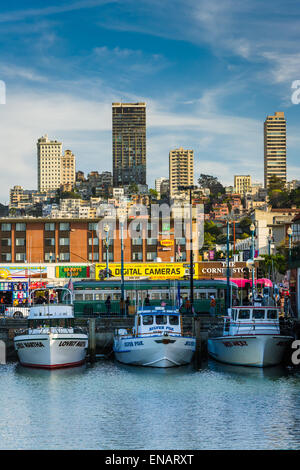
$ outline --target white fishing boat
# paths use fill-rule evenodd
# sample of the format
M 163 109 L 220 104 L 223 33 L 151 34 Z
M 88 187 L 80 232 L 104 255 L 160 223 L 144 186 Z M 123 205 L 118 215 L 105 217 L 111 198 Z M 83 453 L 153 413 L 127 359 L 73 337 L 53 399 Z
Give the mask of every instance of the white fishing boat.
M 148 306 L 137 310 L 135 317 L 135 324 L 132 330 L 120 329 L 116 331 L 114 338 L 114 344 L 113 348 L 116 359 L 125 364 L 164 368 L 184 365 L 191 362 L 195 349 L 196 341 L 192 335 L 184 335 L 182 327 L 182 318 L 178 309 L 170 307 L 152 307 Z
M 30 307 L 28 319 L 29 323 L 29 328 L 18 335 L 14 337 L 14 343 L 20 362 L 23 366 L 51 369 L 57 368 L 78 366 L 84 363 L 88 344 L 88 336 L 81 330 L 74 327 L 74 314 L 72 300 L 72 294 L 69 290 L 64 288 L 59 290 L 67 290 L 71 297 L 71 304 L 61 303 L 37 304 Z
M 208 352 L 211 357 L 219 361 L 229 364 L 259 367 L 273 366 L 281 363 L 286 349 L 294 337 L 282 334 L 279 321 L 279 309 L 273 306 L 266 307 L 246 306 L 229 308 L 229 316 L 224 317 L 223 331 L 219 335 L 217 331 L 212 332 L 208 340 Z

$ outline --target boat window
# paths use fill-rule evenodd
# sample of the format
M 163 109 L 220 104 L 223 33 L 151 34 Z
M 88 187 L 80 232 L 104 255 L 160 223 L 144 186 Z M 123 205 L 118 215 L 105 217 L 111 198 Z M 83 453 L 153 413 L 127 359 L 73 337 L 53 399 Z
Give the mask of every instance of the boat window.
M 153 316 L 151 315 L 145 315 L 143 318 L 143 325 L 152 325 L 153 323 Z
M 179 323 L 179 317 L 176 315 L 170 315 L 169 318 L 169 324 L 172 325 L 178 325 Z
M 165 315 L 157 315 L 156 318 L 156 324 L 159 325 L 163 325 L 167 324 L 167 316 Z
M 250 317 L 250 310 L 246 309 L 242 309 L 240 310 L 239 311 L 239 319 L 249 319 Z
M 232 316 L 233 320 L 236 320 L 236 310 L 234 309 L 232 309 Z
M 265 313 L 264 309 L 254 309 L 253 312 L 253 319 L 264 319 L 265 315 Z
M 270 319 L 276 319 L 278 318 L 278 314 L 277 310 L 268 310 L 267 313 L 267 318 Z

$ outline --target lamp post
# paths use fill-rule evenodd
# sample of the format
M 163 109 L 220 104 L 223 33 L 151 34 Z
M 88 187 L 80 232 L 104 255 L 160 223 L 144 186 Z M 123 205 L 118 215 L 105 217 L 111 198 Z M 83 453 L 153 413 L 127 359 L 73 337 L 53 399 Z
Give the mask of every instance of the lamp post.
M 270 257 L 271 253 L 271 244 L 273 240 L 273 239 L 270 233 L 267 238 L 268 242 L 268 254 Z
M 193 277 L 194 273 L 193 264 L 194 266 L 193 259 L 193 240 L 192 219 L 192 191 L 197 187 L 193 185 L 188 185 L 186 186 L 178 186 L 178 190 L 187 191 L 189 191 L 190 207 L 190 299 L 191 311 L 194 315 L 194 286 Z
M 119 218 L 120 225 L 121 231 L 121 300 L 124 306 L 125 297 L 124 287 L 124 232 L 124 225 L 125 217 L 122 213 Z
M 289 239 L 289 254 L 288 256 L 289 266 L 291 262 L 291 258 L 292 242 L 292 235 L 293 231 L 291 227 L 290 226 L 287 230 L 287 232 Z
M 229 252 L 229 246 L 230 226 L 230 220 L 228 217 L 227 222 L 227 252 L 226 256 L 227 264 L 227 271 L 226 269 L 227 275 L 227 287 L 226 304 L 227 312 L 231 305 L 230 292 L 230 271 Z
M 109 229 L 110 229 L 108 224 L 107 223 L 104 227 L 104 230 L 106 234 L 106 243 L 105 241 L 106 248 L 106 277 L 108 280 L 109 276 L 109 245 L 108 241 L 109 241 L 108 237 Z
M 252 301 L 254 304 L 254 272 L 255 266 L 254 261 L 255 255 L 254 234 L 255 230 L 255 226 L 253 223 L 250 225 L 250 229 L 252 238 L 252 258 L 253 262 L 252 269 Z

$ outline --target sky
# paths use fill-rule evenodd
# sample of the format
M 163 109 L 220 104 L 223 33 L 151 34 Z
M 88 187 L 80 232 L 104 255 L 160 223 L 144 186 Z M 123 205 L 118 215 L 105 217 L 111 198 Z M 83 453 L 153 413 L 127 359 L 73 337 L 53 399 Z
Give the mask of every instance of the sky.
M 155 178 L 168 175 L 168 157 L 170 149 L 181 147 L 195 150 L 195 179 L 202 173 L 217 176 L 224 185 L 233 185 L 233 174 L 250 174 L 255 182 L 263 182 L 263 123 L 267 115 L 283 110 L 287 120 L 287 144 L 288 180 L 300 179 L 300 104 L 292 104 L 292 83 L 300 78 L 300 5 L 298 1 L 258 0 L 98 0 L 60 1 L 15 1 L 2 6 L 0 14 L 0 78 L 6 85 L 6 104 L 0 104 L 0 202 L 8 203 L 9 189 L 16 184 L 28 189 L 37 189 L 37 139 L 47 133 L 50 139 L 62 141 L 64 150 L 71 149 L 76 156 L 76 168 L 85 172 L 112 170 L 111 103 L 145 101 L 147 105 L 147 183 L 153 188 Z

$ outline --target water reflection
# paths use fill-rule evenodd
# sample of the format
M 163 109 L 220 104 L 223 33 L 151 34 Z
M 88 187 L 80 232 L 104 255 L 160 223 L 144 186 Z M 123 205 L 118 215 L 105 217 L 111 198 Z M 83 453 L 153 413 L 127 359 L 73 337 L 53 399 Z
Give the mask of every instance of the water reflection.
M 212 360 L 210 360 L 208 364 L 208 368 L 213 371 L 220 373 L 229 375 L 233 377 L 242 377 L 256 379 L 268 379 L 272 380 L 279 379 L 289 376 L 290 374 L 287 368 L 281 365 L 277 366 L 267 367 L 263 368 L 242 366 L 238 366 L 225 364 Z

